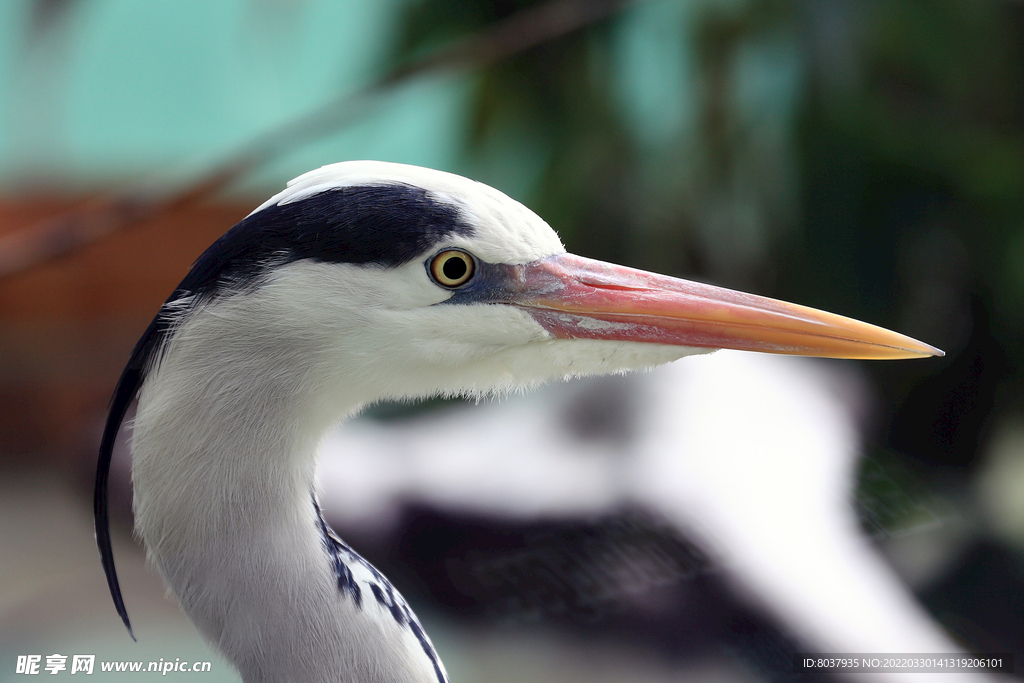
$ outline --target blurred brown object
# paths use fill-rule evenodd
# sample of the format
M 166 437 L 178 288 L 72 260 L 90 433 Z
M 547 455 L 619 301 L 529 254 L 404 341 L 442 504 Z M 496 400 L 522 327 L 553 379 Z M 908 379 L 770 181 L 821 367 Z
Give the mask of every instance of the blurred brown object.
M 65 467 L 98 441 L 96 430 L 128 353 L 167 296 L 186 273 L 190 264 L 209 244 L 255 207 L 247 204 L 185 204 L 146 218 L 131 230 L 88 244 L 68 255 L 0 280 L 0 467 L 22 469 Z M 0 237 L 58 215 L 65 215 L 94 204 L 93 198 L 36 197 L 0 200 Z

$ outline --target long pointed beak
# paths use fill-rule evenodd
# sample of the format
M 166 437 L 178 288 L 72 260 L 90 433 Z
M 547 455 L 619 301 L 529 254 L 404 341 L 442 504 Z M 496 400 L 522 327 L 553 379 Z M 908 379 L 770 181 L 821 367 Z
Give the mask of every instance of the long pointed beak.
M 569 254 L 553 256 L 522 266 L 521 296 L 514 301 L 555 337 L 569 339 L 599 339 L 700 347 L 736 349 L 794 355 L 862 359 L 897 359 L 945 355 L 941 350 L 903 335 L 853 319 L 786 302 L 592 260 Z

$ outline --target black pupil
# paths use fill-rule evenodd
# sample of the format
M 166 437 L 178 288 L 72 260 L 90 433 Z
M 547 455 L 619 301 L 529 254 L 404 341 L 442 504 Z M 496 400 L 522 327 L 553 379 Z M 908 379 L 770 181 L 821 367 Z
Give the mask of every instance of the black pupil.
M 465 276 L 468 267 L 466 263 L 462 258 L 456 257 L 447 258 L 442 267 L 442 271 L 446 278 L 450 280 L 458 280 Z

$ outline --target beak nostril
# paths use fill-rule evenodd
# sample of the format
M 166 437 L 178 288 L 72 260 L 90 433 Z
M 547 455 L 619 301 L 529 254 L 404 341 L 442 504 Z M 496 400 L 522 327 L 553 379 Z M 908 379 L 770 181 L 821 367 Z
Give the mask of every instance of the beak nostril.
M 640 286 L 629 285 L 618 283 L 613 283 L 591 280 L 584 278 L 580 278 L 579 282 L 584 285 L 598 289 L 617 291 L 630 291 L 643 292 L 654 291 L 652 288 Z

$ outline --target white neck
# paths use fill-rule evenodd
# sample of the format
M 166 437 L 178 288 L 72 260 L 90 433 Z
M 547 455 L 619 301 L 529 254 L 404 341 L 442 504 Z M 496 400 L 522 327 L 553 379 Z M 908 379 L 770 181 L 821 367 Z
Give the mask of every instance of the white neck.
M 332 424 L 358 408 L 359 402 L 350 396 L 326 410 L 307 393 L 312 380 L 286 358 L 248 348 L 232 355 L 231 346 L 195 348 L 197 336 L 179 335 L 142 387 L 133 435 L 136 526 L 152 559 L 198 629 L 239 669 L 245 681 L 395 681 L 445 683 L 443 670 L 422 630 L 400 596 L 393 595 L 387 581 L 353 553 L 341 553 L 355 593 L 339 589 L 339 578 L 312 499 L 319 441 Z M 392 611 L 396 600 L 408 616 L 399 622 Z M 221 363 L 208 363 L 222 351 Z

